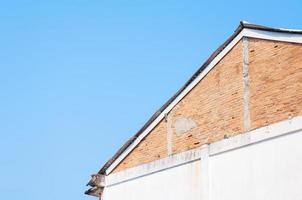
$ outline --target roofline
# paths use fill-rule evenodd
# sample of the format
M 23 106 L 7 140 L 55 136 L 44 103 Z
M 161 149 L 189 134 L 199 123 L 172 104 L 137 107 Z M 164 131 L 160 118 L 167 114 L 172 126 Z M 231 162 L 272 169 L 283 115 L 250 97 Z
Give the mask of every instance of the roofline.
M 194 82 L 198 83 L 202 78 L 198 81 L 195 80 L 199 77 L 202 72 L 205 76 L 210 70 L 204 71 L 217 57 L 220 54 L 227 49 L 226 53 L 228 53 L 237 42 L 243 37 L 247 37 L 265 39 L 271 40 L 291 42 L 298 43 L 302 43 L 302 30 L 293 30 L 289 29 L 273 28 L 249 23 L 241 21 L 239 26 L 234 32 L 218 49 L 214 51 L 211 55 L 184 85 L 157 111 L 150 118 L 139 131 L 124 144 L 111 159 L 106 162 L 104 166 L 100 169 L 98 173 L 104 175 L 108 174 L 123 160 L 126 155 L 124 155 L 122 159 L 118 159 L 127 149 L 127 154 L 131 152 L 136 145 L 133 146 L 134 142 L 138 144 L 137 140 L 141 140 L 155 127 L 151 128 L 150 127 L 151 124 L 158 124 L 162 119 L 158 118 L 169 112 L 165 112 L 170 105 L 171 108 L 170 111 L 174 106 L 171 107 L 171 105 L 179 96 L 181 94 Z M 295 37 L 289 36 L 293 34 L 297 35 Z M 218 61 L 222 59 L 224 56 L 223 54 L 219 60 Z M 250 30 L 244 32 L 243 29 Z M 180 100 L 186 95 L 185 93 Z M 146 135 L 142 136 L 143 132 Z M 270 32 L 276 34 L 269 34 Z M 232 47 L 229 46 L 233 43 Z M 132 149 L 128 149 L 131 147 L 132 145 Z M 195 86 L 194 84 L 191 89 Z M 234 45 L 234 41 L 236 42 Z M 216 63 L 213 67 L 218 63 Z
M 256 30 L 260 30 L 274 32 L 285 33 L 298 34 L 302 34 L 302 30 L 289 29 L 283 28 L 276 28 L 270 27 L 254 24 L 248 23 L 250 22 L 241 21 L 240 23 L 240 27 L 241 26 L 244 28 L 252 29 Z

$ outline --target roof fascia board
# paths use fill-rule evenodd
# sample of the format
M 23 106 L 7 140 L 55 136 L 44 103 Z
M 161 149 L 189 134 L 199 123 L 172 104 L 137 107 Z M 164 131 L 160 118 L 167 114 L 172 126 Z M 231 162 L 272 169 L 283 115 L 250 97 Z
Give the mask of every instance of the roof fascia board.
M 143 139 L 148 135 L 165 116 L 168 113 L 196 86 L 214 67 L 243 37 L 247 37 L 254 38 L 270 40 L 297 43 L 302 43 L 302 34 L 296 34 L 281 32 L 276 32 L 261 30 L 257 30 L 249 28 L 243 28 L 239 34 L 217 55 L 201 73 L 197 76 L 195 80 L 184 89 L 166 108 L 138 137 L 108 168 L 106 171 L 107 175 L 111 173 L 115 168 L 141 141 Z
M 268 40 L 279 41 L 294 43 L 302 43 L 302 34 L 297 34 L 282 32 L 275 32 L 262 30 L 258 30 L 247 28 L 245 28 L 244 31 L 244 36 L 246 37 L 262 39 Z

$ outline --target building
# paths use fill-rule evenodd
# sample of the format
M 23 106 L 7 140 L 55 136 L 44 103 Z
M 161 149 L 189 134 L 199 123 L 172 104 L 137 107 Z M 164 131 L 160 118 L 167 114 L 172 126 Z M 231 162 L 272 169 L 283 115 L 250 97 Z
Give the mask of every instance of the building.
M 184 86 L 165 104 L 161 107 L 141 129 L 94 175 L 89 183 L 91 187 L 85 194 L 97 196 L 104 200 L 189 200 L 243 200 L 267 199 L 282 200 L 286 199 L 295 200 L 302 200 L 302 54 L 302 31 L 271 28 L 242 22 L 231 37 L 216 50 Z

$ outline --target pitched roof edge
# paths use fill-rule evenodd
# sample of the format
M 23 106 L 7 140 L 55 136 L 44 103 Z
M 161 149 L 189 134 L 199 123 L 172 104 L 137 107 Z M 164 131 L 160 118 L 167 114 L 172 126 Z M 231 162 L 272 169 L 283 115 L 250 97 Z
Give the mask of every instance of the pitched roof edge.
M 253 29 L 256 30 L 260 30 L 274 32 L 285 33 L 298 34 L 302 34 L 302 30 L 289 29 L 281 28 L 276 28 L 265 26 L 254 24 L 253 24 L 245 21 L 241 21 L 240 24 L 243 28 Z
M 157 111 L 151 116 L 151 117 L 144 125 L 133 137 L 129 138 L 127 142 L 123 145 L 111 159 L 106 162 L 104 166 L 100 169 L 98 173 L 101 174 L 105 174 L 106 171 L 109 166 L 116 160 L 118 156 L 132 144 L 134 140 L 136 140 L 141 133 L 160 115 L 171 102 L 175 100 L 178 95 L 191 83 L 195 80 L 195 79 L 213 59 L 215 57 L 232 41 L 238 34 L 243 28 L 243 27 L 240 23 L 240 25 L 235 31 L 217 50 L 213 52 L 209 58 L 206 61 L 192 76 L 172 97 Z
M 147 129 L 170 104 L 185 90 L 198 76 L 213 60 L 218 54 L 222 52 L 243 29 L 250 29 L 266 31 L 273 32 L 285 33 L 298 34 L 302 34 L 302 30 L 295 30 L 287 29 L 273 28 L 254 24 L 246 23 L 248 22 L 241 21 L 239 26 L 238 27 L 230 37 L 220 46 L 211 55 L 184 85 L 184 86 L 179 89 L 160 109 L 154 113 L 151 117 L 138 132 L 125 143 L 110 160 L 107 161 L 104 166 L 100 169 L 98 173 L 101 174 L 106 174 L 106 171 L 117 159 L 141 134 Z

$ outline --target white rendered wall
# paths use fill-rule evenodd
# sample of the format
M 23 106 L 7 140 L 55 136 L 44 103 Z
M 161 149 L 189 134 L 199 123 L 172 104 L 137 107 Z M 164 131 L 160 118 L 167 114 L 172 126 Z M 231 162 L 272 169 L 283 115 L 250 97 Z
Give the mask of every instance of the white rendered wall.
M 106 185 L 103 195 L 103 200 L 244 200 L 302 200 L 302 116 L 301 116 L 264 127 L 207 145 L 205 145 L 200 148 L 184 152 L 174 155 L 149 163 L 145 164 L 106 176 Z
M 302 200 L 302 131 L 291 134 L 289 134 L 257 143 L 244 147 L 221 153 L 210 157 L 209 162 L 209 180 L 210 192 L 209 199 L 214 200 L 287 200 Z
M 200 200 L 200 179 L 200 160 L 192 162 L 150 174 L 106 187 L 104 193 L 104 200 L 171 200 Z

